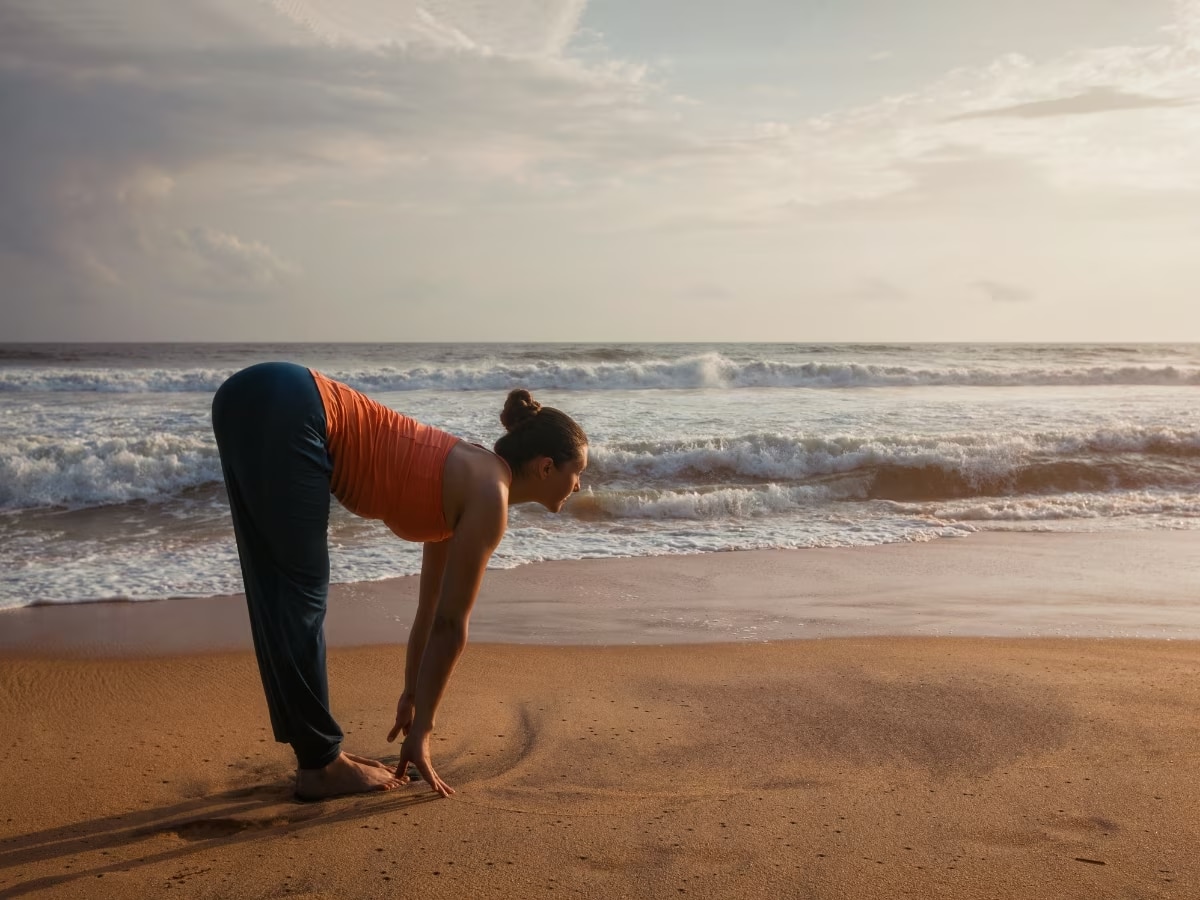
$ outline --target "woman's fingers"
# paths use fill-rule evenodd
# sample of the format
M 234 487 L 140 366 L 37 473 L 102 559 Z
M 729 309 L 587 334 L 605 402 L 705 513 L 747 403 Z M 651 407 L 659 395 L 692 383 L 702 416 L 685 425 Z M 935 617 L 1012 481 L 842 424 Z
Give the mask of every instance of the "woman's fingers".
M 456 792 L 440 778 L 433 767 L 429 751 L 429 732 L 412 732 L 409 727 L 403 727 L 407 736 L 402 747 L 398 764 L 395 773 L 396 778 L 403 784 L 409 783 L 412 779 L 408 772 L 408 765 L 415 767 L 421 778 L 429 785 L 431 790 L 443 797 L 448 797 Z M 412 720 L 402 721 L 402 717 L 397 715 L 397 727 L 410 725 Z
M 407 751 L 407 746 L 402 746 L 400 758 L 395 771 L 396 778 L 403 784 L 408 784 L 410 780 L 408 773 L 408 769 L 409 757 Z
M 441 780 L 432 766 L 427 754 L 421 753 L 413 753 L 409 751 L 407 741 L 401 753 L 400 760 L 396 770 L 396 777 L 403 784 L 410 784 L 411 778 L 408 773 L 408 767 L 410 763 L 415 767 L 424 781 L 429 785 L 432 790 L 442 796 L 447 797 L 455 793 L 454 789 Z
M 442 797 L 448 797 L 454 793 L 454 789 L 439 780 L 430 782 L 431 790 Z
M 397 704 L 395 722 L 387 737 L 388 742 L 392 742 L 401 734 L 407 736 L 415 714 L 415 706 L 413 700 L 408 694 L 403 694 Z
M 422 770 L 414 757 L 408 750 L 407 742 L 402 748 L 400 759 L 397 765 L 395 775 L 398 781 L 404 785 L 410 784 L 414 777 L 410 774 L 410 766 L 416 768 L 418 773 Z
M 418 768 L 423 777 L 434 791 L 444 797 L 447 797 L 455 793 L 454 789 L 441 780 L 428 761 L 426 760 L 417 763 Z

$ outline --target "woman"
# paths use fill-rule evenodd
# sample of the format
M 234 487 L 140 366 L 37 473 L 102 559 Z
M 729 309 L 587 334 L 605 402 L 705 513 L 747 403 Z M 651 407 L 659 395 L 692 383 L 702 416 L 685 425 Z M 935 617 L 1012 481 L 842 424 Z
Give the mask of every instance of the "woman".
M 255 648 L 276 741 L 292 744 L 298 763 L 296 796 L 306 800 L 396 787 L 407 782 L 407 765 L 411 762 L 434 791 L 445 797 L 454 792 L 433 769 L 428 748 L 437 708 L 467 639 L 468 621 L 488 560 L 506 530 L 508 505 L 535 501 L 556 513 L 578 488 L 588 455 L 586 434 L 567 414 L 537 404 L 526 390 L 511 391 L 500 418 L 507 431 L 491 451 L 410 419 L 317 372 L 289 363 L 264 363 L 235 373 L 217 391 L 211 412 L 236 535 Z M 388 741 L 406 735 L 395 772 L 383 763 L 341 751 L 342 732 L 329 711 L 323 628 L 329 581 L 327 529 L 331 491 L 352 513 L 383 520 L 401 539 L 424 542 L 418 607 L 407 649 L 404 686 Z

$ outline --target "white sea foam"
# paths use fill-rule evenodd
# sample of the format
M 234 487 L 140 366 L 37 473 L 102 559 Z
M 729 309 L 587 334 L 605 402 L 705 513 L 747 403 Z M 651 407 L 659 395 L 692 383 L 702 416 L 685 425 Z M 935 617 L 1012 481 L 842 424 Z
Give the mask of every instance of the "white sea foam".
M 769 345 L 506 346 L 404 345 L 0 347 L 0 606 L 118 596 L 139 598 L 233 590 L 240 580 L 208 411 L 212 393 L 234 370 L 266 358 L 300 359 L 420 419 L 475 441 L 497 434 L 498 394 L 520 384 L 577 417 L 593 439 L 584 489 L 559 517 L 525 505 L 510 511 L 510 531 L 491 562 L 500 567 L 538 560 L 777 547 L 844 546 L 939 538 L 982 530 L 1200 528 L 1200 346 L 1104 347 Z M 350 517 L 335 505 L 329 533 L 335 581 L 368 580 L 417 570 L 420 549 L 397 541 L 381 526 Z
M 791 436 L 764 434 L 709 440 L 615 443 L 594 448 L 591 458 L 595 473 L 607 479 L 710 483 L 724 479 L 749 479 L 793 481 L 892 467 L 939 469 L 962 476 L 967 483 L 997 479 L 1032 464 L 1049 465 L 1059 459 L 1098 463 L 1121 453 L 1187 458 L 1200 456 L 1200 431 L 1132 426 L 1124 429 L 1108 428 L 1077 433 L 1061 432 L 1025 435 L 988 432 L 938 436 L 903 434 L 872 436 Z M 1147 467 L 1146 478 L 1168 477 L 1172 472 L 1161 467 Z M 1189 472 L 1175 470 L 1180 477 L 1187 477 Z
M 77 507 L 109 505 L 136 500 L 154 500 L 174 495 L 185 489 L 221 481 L 221 471 L 215 443 L 209 438 L 168 433 L 151 433 L 137 437 L 88 439 L 23 436 L 0 440 L 0 509 L 15 509 L 52 506 Z
M 964 386 L 987 387 L 1121 385 L 1150 386 L 1200 386 L 1200 368 L 1170 366 L 1047 366 L 1041 367 L 979 366 L 923 367 L 842 362 L 736 361 L 716 352 L 681 358 L 586 363 L 550 361 L 489 360 L 475 365 L 427 364 L 404 368 L 385 366 L 332 369 L 325 374 L 363 390 L 376 393 L 422 390 L 457 391 L 503 391 L 517 384 L 532 389 L 579 390 L 660 390 L 664 389 L 837 388 Z M 115 392 L 119 393 L 214 392 L 234 368 L 121 368 L 25 367 L 0 368 L 0 391 L 39 392 Z
M 40 603 L 70 603 L 109 599 L 147 600 L 172 596 L 203 596 L 242 590 L 233 533 L 225 528 L 212 540 L 190 540 L 148 534 L 131 541 L 117 537 L 65 542 L 51 531 L 27 536 L 5 551 L 15 557 L 0 573 L 0 611 Z M 749 549 L 859 546 L 959 536 L 973 529 L 900 512 L 879 514 L 848 529 L 842 521 L 827 515 L 804 521 L 761 517 L 735 533 L 706 525 L 682 530 L 667 520 L 642 522 L 635 528 L 623 527 L 598 531 L 588 522 L 569 518 L 557 520 L 553 528 L 542 527 L 535 517 L 518 516 L 489 563 L 489 568 L 508 568 L 535 561 L 666 555 Z M 399 542 L 382 526 L 353 524 L 354 536 L 347 533 L 345 520 L 331 524 L 331 581 L 358 582 L 412 574 L 420 569 L 420 545 Z
M 34 368 L 13 367 L 0 370 L 0 391 L 25 392 L 178 393 L 212 393 L 232 373 L 234 369 L 175 369 L 171 368 L 151 369 L 38 367 Z
M 830 509 L 830 502 L 865 500 L 862 486 L 839 489 L 827 486 L 768 486 L 725 488 L 702 491 L 672 491 L 629 493 L 594 492 L 577 498 L 570 514 L 585 519 L 735 522 L 751 519 L 806 514 L 816 509 Z M 881 500 L 887 507 L 909 514 L 946 522 L 1022 522 L 1147 517 L 1193 519 L 1200 518 L 1200 493 L 1164 490 L 1108 492 L 1072 492 L 1034 496 L 969 498 L 915 503 Z
M 587 492 L 572 501 L 571 514 L 581 518 L 689 520 L 730 520 L 784 514 L 833 498 L 835 492 L 820 486 L 786 486 L 768 484 L 760 486 L 720 488 L 711 490 L 675 490 L 640 492 Z
M 622 491 L 644 486 L 689 498 L 696 489 L 734 483 L 723 499 L 697 494 L 693 500 L 656 500 L 661 509 L 724 508 L 734 515 L 746 482 L 791 486 L 824 478 L 876 478 L 889 471 L 902 480 L 905 471 L 941 474 L 953 481 L 952 493 L 1005 492 L 1004 479 L 1027 478 L 1027 488 L 1044 476 L 1050 489 L 1065 490 L 1088 486 L 1101 469 L 1126 487 L 1176 486 L 1200 477 L 1200 431 L 1132 426 L 1125 428 L 1023 435 L 984 433 L 937 436 L 904 433 L 878 436 L 754 434 L 717 439 L 596 443 L 592 448 L 588 481 Z M 221 471 L 215 443 L 207 429 L 190 423 L 188 431 L 143 433 L 133 437 L 104 434 L 91 437 L 30 435 L 0 438 L 0 509 L 103 506 L 137 500 L 153 501 L 173 497 L 188 489 L 221 484 Z M 861 481 L 842 481 L 838 486 L 807 484 L 794 497 L 804 499 L 817 488 L 848 499 L 864 495 Z M 628 500 L 611 499 L 596 509 L 623 516 Z M 926 488 L 935 496 L 940 488 L 935 478 Z
M 921 504 L 893 503 L 893 508 L 907 513 L 945 520 L 968 522 L 1010 522 L 1017 523 L 1083 520 L 1113 520 L 1136 517 L 1152 517 L 1156 520 L 1200 520 L 1200 494 L 1193 492 L 1151 491 L 1124 491 L 1099 493 L 1074 493 L 1036 497 L 1014 497 L 977 499 Z

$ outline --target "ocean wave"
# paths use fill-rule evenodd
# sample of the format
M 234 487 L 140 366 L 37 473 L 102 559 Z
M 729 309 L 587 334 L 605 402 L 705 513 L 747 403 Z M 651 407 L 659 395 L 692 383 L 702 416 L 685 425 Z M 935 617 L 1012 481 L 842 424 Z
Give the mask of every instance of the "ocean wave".
M 703 490 L 623 491 L 587 491 L 572 499 L 566 510 L 575 518 L 598 520 L 622 519 L 721 520 L 779 515 L 831 498 L 833 492 L 820 486 L 784 486 L 769 484 Z
M 883 387 L 989 387 L 1110 385 L 1141 386 L 1200 386 L 1200 369 L 1174 366 L 1065 366 L 1040 368 L 980 367 L 921 368 L 905 365 L 884 365 L 841 362 L 734 361 L 719 353 L 706 353 L 678 359 L 641 359 L 632 351 L 596 351 L 598 355 L 619 357 L 597 361 L 561 360 L 486 361 L 472 365 L 421 365 L 405 368 L 378 366 L 326 371 L 330 376 L 367 392 L 437 391 L 503 391 L 519 385 L 532 389 L 575 390 L 633 390 L 785 388 L 842 389 Z M 15 366 L 0 369 L 0 392 L 111 392 L 115 393 L 214 392 L 233 368 L 91 368 Z
M 182 369 L 160 368 L 155 369 L 121 368 L 14 368 L 0 369 L 0 391 L 50 393 L 58 392 L 103 393 L 213 393 L 234 369 Z
M 765 485 L 776 485 L 785 493 L 766 500 L 787 505 L 824 499 L 913 501 L 986 496 L 1131 490 L 1153 488 L 1200 489 L 1200 430 L 1130 427 L 1125 429 L 1021 435 L 982 433 L 937 437 L 901 434 L 871 436 L 752 434 L 723 439 L 596 443 L 592 448 L 586 483 L 607 494 L 605 511 L 620 513 L 620 492 L 654 491 L 662 510 L 678 509 L 682 518 L 713 503 L 736 516 L 740 496 L 761 505 L 759 493 Z M 182 433 L 152 432 L 131 437 L 103 436 L 92 438 L 29 436 L 0 439 L 0 509 L 77 508 L 166 499 L 193 488 L 221 484 L 221 470 L 215 443 L 207 432 Z M 706 495 L 715 487 L 733 491 L 717 499 Z M 662 492 L 676 492 L 687 498 L 678 502 Z
M 993 498 L 921 504 L 895 504 L 895 510 L 910 514 L 963 522 L 1005 522 L 1060 521 L 1116 518 L 1134 516 L 1151 516 L 1160 518 L 1189 519 L 1200 518 L 1200 495 L 1194 492 L 1150 491 L 1130 491 L 1113 493 L 1070 493 L 1050 496 Z
M 598 522 L 627 520 L 728 522 L 817 513 L 828 518 L 836 507 L 829 504 L 841 500 L 882 500 L 850 485 L 786 486 L 771 484 L 698 490 L 626 491 L 588 491 L 573 499 L 566 511 L 574 518 Z M 1024 522 L 1106 519 L 1134 516 L 1185 519 L 1200 519 L 1200 494 L 1162 489 L 1109 491 L 1068 490 L 1060 493 L 1014 496 L 978 496 L 890 501 L 882 507 L 906 515 L 948 523 Z
M 592 478 L 620 487 L 647 483 L 665 488 L 751 482 L 818 485 L 844 499 L 912 500 L 1079 491 L 1127 490 L 1160 487 L 1183 488 L 1200 486 L 1200 431 L 1132 428 L 1125 430 L 1107 429 L 1090 433 L 1013 436 L 989 434 L 954 437 L 886 436 L 875 437 L 751 435 L 723 440 L 646 442 L 600 446 L 592 452 Z
M 893 465 L 911 468 L 933 467 L 980 477 L 1011 471 L 1015 465 L 1037 460 L 1090 458 L 1098 460 L 1123 454 L 1200 461 L 1200 430 L 1132 427 L 1125 429 L 1019 435 L 980 433 L 954 436 L 888 435 L 871 436 L 754 434 L 720 439 L 613 442 L 593 448 L 591 456 L 593 478 L 712 482 L 727 479 L 746 479 L 795 481 Z
M 1060 494 L 1077 492 L 1100 493 L 1156 488 L 1181 488 L 1200 485 L 1200 469 L 1193 467 L 1159 466 L 1147 465 L 1141 460 L 1050 459 L 1018 462 L 989 472 L 976 465 L 964 470 L 945 465 L 881 465 L 862 472 L 864 499 L 879 500 L 913 501 L 981 497 Z
M 138 500 L 157 500 L 176 495 L 187 489 L 221 481 L 221 468 L 214 441 L 159 432 L 133 438 L 113 438 L 90 440 L 20 437 L 0 442 L 0 509 L 24 509 L 44 507 L 80 508 L 118 504 Z

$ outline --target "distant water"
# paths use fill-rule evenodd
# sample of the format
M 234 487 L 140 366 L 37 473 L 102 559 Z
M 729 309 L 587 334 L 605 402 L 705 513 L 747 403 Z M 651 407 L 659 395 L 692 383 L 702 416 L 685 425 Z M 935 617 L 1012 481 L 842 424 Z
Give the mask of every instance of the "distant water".
M 0 345 L 0 609 L 38 603 L 213 594 L 241 590 L 236 555 L 209 417 L 210 397 L 227 375 L 254 362 L 283 358 L 313 366 L 420 420 L 489 446 L 500 434 L 498 414 L 507 390 L 520 385 L 579 419 L 593 442 L 584 489 L 560 516 L 518 507 L 492 565 L 507 567 L 534 560 L 698 552 L 750 548 L 864 545 L 965 536 L 979 530 L 1193 529 L 1200 523 L 1200 345 L 711 345 L 461 344 L 107 345 Z M 398 541 L 384 527 L 349 516 L 336 505 L 330 533 L 335 581 L 373 580 L 418 571 L 421 548 Z

